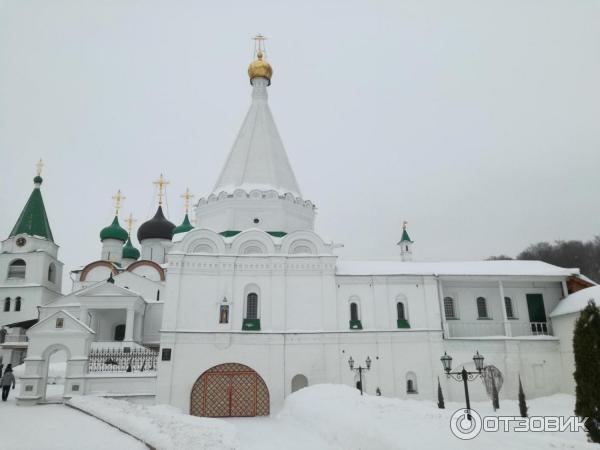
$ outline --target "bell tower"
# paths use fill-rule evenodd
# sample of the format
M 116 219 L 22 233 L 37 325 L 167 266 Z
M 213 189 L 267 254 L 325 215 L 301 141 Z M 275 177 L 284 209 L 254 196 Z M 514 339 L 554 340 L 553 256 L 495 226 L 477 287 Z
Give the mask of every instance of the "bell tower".
M 61 295 L 63 263 L 58 260 L 58 246 L 54 243 L 41 192 L 42 179 L 41 174 L 43 165 L 41 159 L 37 165 L 37 174 L 33 180 L 34 188 L 10 234 L 1 244 L 0 263 L 0 326 L 31 320 L 38 318 L 38 306 L 46 304 Z
M 412 248 L 413 242 L 410 238 L 407 231 L 407 223 L 409 222 L 404 221 L 402 227 L 402 233 L 401 240 L 397 244 L 400 248 L 400 252 L 402 261 L 412 261 L 413 257 Z

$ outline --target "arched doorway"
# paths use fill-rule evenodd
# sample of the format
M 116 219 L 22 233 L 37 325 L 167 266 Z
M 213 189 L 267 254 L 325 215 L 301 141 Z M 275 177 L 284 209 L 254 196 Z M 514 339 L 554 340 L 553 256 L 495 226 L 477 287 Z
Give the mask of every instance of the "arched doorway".
M 291 385 L 291 391 L 292 393 L 297 391 L 308 386 L 308 381 L 307 377 L 302 374 L 297 374 L 292 378 Z
M 64 346 L 60 344 L 56 344 L 49 347 L 45 350 L 42 358 L 44 362 L 43 371 L 43 378 L 42 382 L 43 390 L 42 401 L 47 402 L 62 402 L 64 393 L 68 360 L 70 359 L 70 354 L 68 349 Z
M 125 336 L 125 332 L 126 326 L 125 324 L 120 324 L 115 327 L 114 334 L 114 341 L 123 341 Z
M 260 375 L 248 366 L 235 363 L 227 363 L 212 367 L 201 375 L 194 384 L 191 393 L 190 414 L 196 416 L 223 417 L 261 416 L 269 415 L 270 407 L 268 388 Z

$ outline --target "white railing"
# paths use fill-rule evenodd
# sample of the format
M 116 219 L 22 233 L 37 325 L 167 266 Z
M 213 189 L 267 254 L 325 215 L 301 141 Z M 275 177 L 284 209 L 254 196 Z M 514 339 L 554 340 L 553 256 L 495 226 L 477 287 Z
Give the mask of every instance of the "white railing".
M 28 339 L 26 335 L 11 335 L 7 334 L 5 337 L 4 343 L 13 343 L 28 342 Z
M 109 349 L 122 350 L 127 347 L 130 349 L 145 349 L 145 347 L 141 345 L 136 342 L 130 341 L 92 341 L 90 349 L 93 350 L 100 350 Z
M 551 327 L 549 322 L 511 322 L 510 324 L 512 337 L 527 336 L 537 336 L 552 335 Z
M 495 336 L 504 336 L 505 334 L 504 324 L 500 322 L 488 320 L 482 320 L 474 322 L 467 322 L 459 320 L 449 320 L 447 321 L 450 337 L 472 337 Z

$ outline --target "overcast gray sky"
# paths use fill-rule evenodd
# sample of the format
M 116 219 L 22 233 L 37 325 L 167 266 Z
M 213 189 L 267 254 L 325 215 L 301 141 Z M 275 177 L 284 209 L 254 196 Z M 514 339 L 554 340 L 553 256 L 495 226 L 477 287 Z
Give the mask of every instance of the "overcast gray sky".
M 122 217 L 132 212 L 140 225 L 155 209 L 153 180 L 162 172 L 171 182 L 168 189 L 169 218 L 178 224 L 183 216 L 180 195 L 188 185 L 197 197 L 210 193 L 248 107 L 251 93 L 246 71 L 252 56 L 252 36 L 259 32 L 268 36 L 267 51 L 275 72 L 269 92 L 271 107 L 303 194 L 318 205 L 317 232 L 346 246 L 339 253 L 345 257 L 388 259 L 396 255 L 402 220 L 408 220 L 417 260 L 481 259 L 499 253 L 514 255 L 533 241 L 564 239 L 589 239 L 600 232 L 600 87 L 600 1 L 273 1 L 94 1 L 0 0 L 0 74 L 1 238 L 7 237 L 31 190 L 35 163 L 41 156 L 45 162 L 43 193 L 53 233 L 67 270 L 100 257 L 99 231 L 112 220 L 112 194 L 120 188 L 127 197 Z

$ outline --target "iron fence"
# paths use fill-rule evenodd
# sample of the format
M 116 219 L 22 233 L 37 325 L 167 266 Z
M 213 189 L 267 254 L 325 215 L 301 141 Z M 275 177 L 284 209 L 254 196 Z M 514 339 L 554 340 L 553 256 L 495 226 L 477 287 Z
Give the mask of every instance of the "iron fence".
M 150 349 L 132 349 L 128 351 L 126 349 L 104 349 L 90 350 L 88 357 L 88 372 L 133 372 L 156 371 L 158 355 L 158 352 Z

